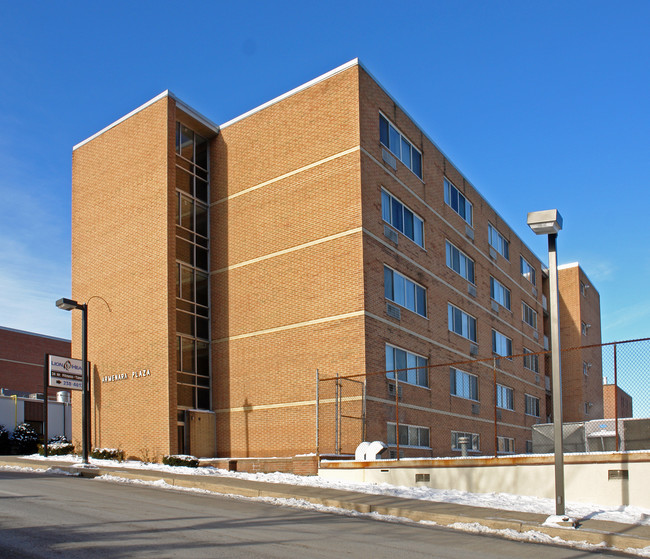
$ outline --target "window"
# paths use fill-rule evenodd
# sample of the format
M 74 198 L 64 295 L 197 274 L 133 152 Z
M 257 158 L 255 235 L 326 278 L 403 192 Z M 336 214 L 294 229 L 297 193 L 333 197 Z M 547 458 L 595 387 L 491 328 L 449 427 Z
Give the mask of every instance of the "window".
M 399 432 L 400 446 L 425 447 L 429 447 L 429 428 L 409 425 L 399 424 Z M 397 442 L 396 435 L 396 423 L 387 423 L 387 443 L 394 446 Z
M 382 205 L 382 218 L 400 232 L 423 248 L 423 221 L 397 199 L 383 189 L 381 193 Z
M 583 361 L 583 375 L 588 376 L 590 365 L 589 363 Z
M 460 451 L 462 450 L 461 446 L 458 441 L 461 437 L 465 437 L 469 439 L 469 443 L 467 446 L 467 450 L 470 452 L 480 452 L 480 447 L 479 445 L 480 441 L 479 434 L 452 431 L 451 436 L 451 446 L 452 450 L 456 451 Z
M 398 371 L 398 381 L 425 387 L 428 387 L 428 359 L 387 344 L 385 349 L 386 357 L 386 369 L 388 378 L 395 378 L 395 371 Z
M 495 330 L 492 330 L 492 349 L 493 353 L 507 358 L 511 360 L 512 350 L 512 340 Z
M 407 140 L 405 136 L 398 131 L 382 114 L 379 115 L 380 137 L 380 142 L 387 148 L 417 176 L 422 179 L 422 156 L 420 151 Z
M 490 277 L 491 298 L 503 307 L 511 311 L 511 294 L 510 290 L 493 277 Z
M 520 258 L 520 267 L 521 275 L 526 279 L 534 286 L 536 285 L 535 268 L 530 265 L 521 255 Z
M 509 243 L 490 223 L 488 226 L 488 235 L 489 245 L 505 258 L 509 261 Z
M 384 268 L 385 298 L 420 315 L 426 317 L 426 290 L 421 286 L 417 284 L 395 271 L 385 266 Z
M 540 415 L 540 410 L 539 405 L 540 401 L 539 398 L 526 394 L 525 395 L 525 414 L 530 416 L 539 417 Z
M 478 380 L 477 376 L 465 372 L 454 368 L 450 368 L 450 394 L 459 397 L 475 401 L 479 401 L 478 390 Z
M 512 438 L 498 436 L 498 453 L 505 454 L 514 454 L 515 448 L 514 439 Z
M 474 261 L 467 256 L 448 241 L 446 241 L 446 265 L 474 285 L 475 282 L 474 269 Z
M 497 407 L 503 409 L 510 410 L 514 410 L 514 395 L 513 389 L 497 383 Z
M 583 336 L 587 336 L 589 325 L 583 321 L 581 323 L 581 331 Z
M 446 204 L 448 205 L 472 227 L 473 222 L 473 206 L 467 199 L 446 177 L 444 180 L 444 199 Z
M 534 329 L 537 330 L 537 312 L 534 310 L 524 302 L 522 306 L 523 321 Z
M 586 285 L 584 282 L 580 281 L 580 292 L 582 296 L 586 296 Z
M 539 373 L 539 355 L 533 355 L 532 351 L 524 347 L 523 350 L 524 355 L 523 360 L 524 367 L 536 373 Z
M 477 342 L 477 336 L 476 319 L 455 306 L 448 304 L 448 329 L 453 332 L 474 342 Z

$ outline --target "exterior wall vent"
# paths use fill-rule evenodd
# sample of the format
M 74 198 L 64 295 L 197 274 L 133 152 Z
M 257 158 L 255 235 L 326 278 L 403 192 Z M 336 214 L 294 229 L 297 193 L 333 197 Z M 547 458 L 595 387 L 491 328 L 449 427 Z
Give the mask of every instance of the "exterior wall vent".
M 538 340 L 539 339 L 539 335 L 537 331 L 536 330 L 533 332 L 533 336 L 535 340 Z
M 385 163 L 395 170 L 397 169 L 396 159 L 388 150 L 382 147 L 382 158 Z
M 387 314 L 390 316 L 398 320 L 401 320 L 401 309 L 397 306 L 390 303 L 387 303 L 387 308 L 386 306 Z
M 494 312 L 498 314 L 499 312 L 499 306 L 497 302 L 493 300 L 491 302 L 491 307 Z
M 502 418 L 502 412 L 499 408 L 498 410 L 497 408 L 496 413 L 497 420 L 501 420 Z
M 470 343 L 470 355 L 475 356 L 479 355 L 478 354 L 478 345 L 473 343 Z
M 536 373 L 535 376 L 535 384 L 539 385 L 540 383 L 540 377 L 539 373 Z
M 474 403 L 472 405 L 471 413 L 475 415 L 480 415 L 480 404 Z
M 474 230 L 468 225 L 466 225 L 465 228 L 465 232 L 466 236 L 472 240 L 473 242 L 474 238 Z
M 490 247 L 489 250 L 489 254 L 492 259 L 495 260 L 497 259 L 497 254 L 496 250 L 492 247 Z
M 472 296 L 472 297 L 476 297 L 477 293 L 476 287 L 474 285 L 470 284 L 468 284 L 468 294 Z
M 398 233 L 393 229 L 387 225 L 384 225 L 384 235 L 390 240 L 396 244 L 398 244 Z
M 421 482 L 430 482 L 430 474 L 426 473 L 416 473 L 415 476 L 415 481 L 416 483 Z
M 395 391 L 396 387 L 395 383 L 390 382 L 392 383 L 388 383 L 388 391 L 390 395 L 394 397 L 395 395 Z M 402 395 L 402 386 L 399 386 L 398 395 L 398 399 L 401 399 Z
M 536 287 L 535 287 L 532 288 L 532 292 L 535 298 L 536 296 L 537 298 L 538 292 Z

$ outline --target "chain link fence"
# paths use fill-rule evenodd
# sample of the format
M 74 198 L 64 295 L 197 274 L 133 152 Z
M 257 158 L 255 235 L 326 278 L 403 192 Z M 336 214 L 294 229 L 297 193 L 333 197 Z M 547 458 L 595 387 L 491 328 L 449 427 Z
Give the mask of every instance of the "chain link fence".
M 395 365 L 391 370 L 325 377 L 318 380 L 318 401 L 317 452 L 321 455 L 352 455 L 362 441 L 380 440 L 387 444 L 389 450 L 383 457 L 430 457 L 467 455 L 472 456 L 498 456 L 515 454 L 552 452 L 552 398 L 550 350 L 453 362 L 432 363 L 425 358 L 395 348 L 386 362 Z M 650 338 L 562 349 L 563 423 L 565 452 L 580 452 L 650 448 L 650 397 L 646 388 L 649 380 Z

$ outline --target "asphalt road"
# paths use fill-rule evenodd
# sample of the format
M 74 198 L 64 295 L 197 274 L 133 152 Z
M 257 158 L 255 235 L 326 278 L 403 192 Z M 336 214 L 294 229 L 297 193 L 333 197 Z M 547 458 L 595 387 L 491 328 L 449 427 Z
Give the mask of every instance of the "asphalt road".
M 295 509 L 256 501 L 191 493 L 146 486 L 123 485 L 106 481 L 35 473 L 0 471 L 0 557 L 15 558 L 173 558 L 228 557 L 315 558 L 366 557 L 375 559 L 428 558 L 514 558 L 575 559 L 596 556 L 601 558 L 622 556 L 617 554 L 595 554 L 569 548 L 509 541 L 489 536 L 475 535 L 438 527 L 396 523 Z

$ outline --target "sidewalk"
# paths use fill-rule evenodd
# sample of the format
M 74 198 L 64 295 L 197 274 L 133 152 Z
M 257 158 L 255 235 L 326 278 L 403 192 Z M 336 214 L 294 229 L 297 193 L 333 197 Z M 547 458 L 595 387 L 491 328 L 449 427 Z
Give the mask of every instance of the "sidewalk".
M 650 526 L 625 524 L 616 522 L 588 519 L 578 519 L 580 523 L 577 529 L 569 525 L 565 527 L 543 526 L 546 516 L 542 514 L 500 510 L 495 509 L 363 493 L 318 487 L 302 486 L 240 479 L 216 475 L 175 474 L 159 471 L 113 467 L 81 467 L 75 463 L 63 460 L 50 460 L 46 461 L 13 456 L 0 456 L 0 465 L 27 467 L 38 469 L 58 468 L 85 477 L 94 477 L 106 474 L 124 478 L 150 481 L 161 480 L 172 486 L 203 489 L 218 493 L 251 497 L 294 498 L 317 504 L 365 513 L 374 513 L 401 517 L 416 521 L 431 521 L 443 526 L 459 523 L 475 523 L 494 530 L 511 530 L 521 533 L 534 530 L 567 541 L 582 541 L 596 545 L 603 543 L 610 547 L 622 550 L 629 548 L 641 549 L 650 546 Z

